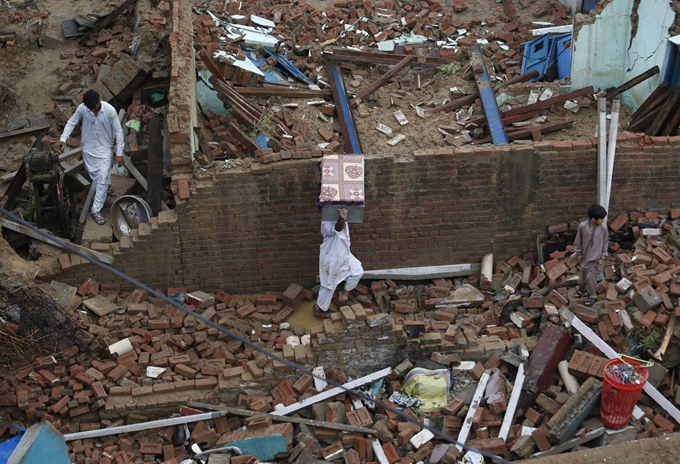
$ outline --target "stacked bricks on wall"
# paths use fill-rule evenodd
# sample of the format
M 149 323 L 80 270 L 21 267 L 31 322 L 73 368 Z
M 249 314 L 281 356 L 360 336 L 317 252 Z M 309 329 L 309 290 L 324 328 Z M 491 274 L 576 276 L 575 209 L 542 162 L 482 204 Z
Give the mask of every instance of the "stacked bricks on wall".
M 477 261 L 489 251 L 496 256 L 511 256 L 535 248 L 535 231 L 582 215 L 591 203 L 596 183 L 596 145 L 589 141 L 577 142 L 543 142 L 519 149 L 498 147 L 422 150 L 405 157 L 365 157 L 366 201 L 365 222 L 352 230 L 352 248 L 366 270 Z M 313 205 L 318 195 L 317 160 L 298 160 L 266 165 L 262 164 L 175 176 L 173 189 L 177 203 L 175 228 L 166 235 L 176 237 L 171 248 L 183 265 L 174 269 L 175 280 L 168 280 L 168 266 L 157 266 L 154 261 L 135 259 L 138 247 L 122 250 L 116 259 L 133 264 L 150 284 L 173 282 L 210 291 L 225 288 L 250 293 L 285 288 L 291 279 L 310 286 L 318 272 L 319 215 L 316 210 L 298 205 Z M 680 181 L 666 165 L 674 161 L 679 139 L 620 136 L 610 210 L 631 211 L 645 204 L 671 205 Z M 74 285 L 92 275 L 103 281 L 113 278 L 85 263 L 67 274 L 50 276 Z M 170 242 L 146 241 L 143 254 L 163 256 L 169 253 Z M 658 181 L 669 187 L 659 191 Z M 158 232 L 165 231 L 166 224 L 159 224 Z

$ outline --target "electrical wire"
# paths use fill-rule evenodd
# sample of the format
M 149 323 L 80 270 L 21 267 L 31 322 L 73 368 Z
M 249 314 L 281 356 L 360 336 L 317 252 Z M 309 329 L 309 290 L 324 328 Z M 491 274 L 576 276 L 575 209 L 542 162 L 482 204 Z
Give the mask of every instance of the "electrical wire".
M 138 281 L 125 273 L 95 259 L 70 245 L 61 239 L 48 234 L 1 207 L 0 212 L 15 222 L 29 228 L 41 236 L 48 239 L 69 252 L 75 254 L 121 279 L 139 288 L 160 299 L 191 316 L 203 323 L 234 339 L 239 341 L 250 348 L 305 374 L 328 383 L 343 390 L 347 393 L 367 402 L 372 402 L 393 413 L 403 419 L 431 432 L 434 436 L 447 443 L 461 448 L 465 451 L 472 451 L 478 453 L 494 462 L 505 464 L 510 464 L 510 462 L 499 456 L 473 448 L 446 435 L 441 431 L 433 428 L 393 407 L 367 395 L 360 391 L 348 388 L 337 382 L 318 376 L 313 372 L 270 351 L 252 342 L 248 339 L 187 308 L 183 305 L 163 294 Z

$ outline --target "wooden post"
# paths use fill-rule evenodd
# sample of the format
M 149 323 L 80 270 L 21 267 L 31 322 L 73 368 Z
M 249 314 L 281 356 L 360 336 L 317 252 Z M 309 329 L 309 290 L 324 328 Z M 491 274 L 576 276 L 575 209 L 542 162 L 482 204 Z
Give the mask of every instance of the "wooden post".
M 148 130 L 148 145 L 147 158 L 148 164 L 147 191 L 146 200 L 152 212 L 153 216 L 157 216 L 161 208 L 161 198 L 163 174 L 163 144 L 161 127 L 162 125 L 162 120 L 158 118 L 153 118 L 149 121 Z
M 350 103 L 350 107 L 356 108 L 361 103 L 363 99 L 367 98 L 379 89 L 384 86 L 404 69 L 409 66 L 411 62 L 415 59 L 415 55 L 407 55 L 378 79 L 360 92 Z
M 606 107 L 606 98 L 598 98 L 598 105 L 599 116 L 598 139 L 598 193 L 597 200 L 598 204 L 602 205 L 605 203 L 606 187 L 607 147 L 607 130 Z

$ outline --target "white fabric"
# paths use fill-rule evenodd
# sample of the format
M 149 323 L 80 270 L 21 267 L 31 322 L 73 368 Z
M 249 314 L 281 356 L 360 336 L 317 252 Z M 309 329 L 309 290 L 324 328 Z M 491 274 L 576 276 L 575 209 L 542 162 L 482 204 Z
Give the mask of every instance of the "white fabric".
M 347 279 L 346 290 L 351 290 L 356 287 L 363 274 L 363 268 L 360 262 L 350 251 L 351 242 L 349 232 L 349 227 L 346 223 L 343 230 L 338 233 L 335 229 L 335 221 L 321 221 L 321 234 L 323 238 L 323 242 L 320 247 L 319 271 L 321 287 L 317 303 L 322 310 L 327 310 L 333 293 L 338 284 Z
M 321 285 L 317 298 L 317 304 L 322 311 L 327 311 L 330 306 L 334 292 L 334 289 L 329 289 Z M 348 277 L 346 281 L 344 286 L 346 291 L 351 291 L 357 286 L 361 279 L 363 272 L 358 275 Z
M 100 110 L 96 116 L 84 104 L 80 104 L 73 115 L 69 120 L 60 138 L 61 142 L 66 142 L 77 124 L 81 122 L 81 140 L 82 156 L 86 169 L 92 180 L 96 185 L 96 191 L 91 210 L 94 213 L 99 213 L 103 207 L 111 180 L 110 173 L 113 157 L 114 141 L 116 145 L 117 156 L 122 157 L 124 146 L 124 134 L 115 108 L 107 102 L 102 101 Z

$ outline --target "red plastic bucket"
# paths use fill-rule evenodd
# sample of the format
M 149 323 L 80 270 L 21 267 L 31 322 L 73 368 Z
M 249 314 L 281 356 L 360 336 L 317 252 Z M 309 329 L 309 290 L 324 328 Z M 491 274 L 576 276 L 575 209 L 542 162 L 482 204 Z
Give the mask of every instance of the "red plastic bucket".
M 613 359 L 606 364 L 604 368 L 603 379 L 603 384 L 600 409 L 600 420 L 606 426 L 612 428 L 621 428 L 628 424 L 648 377 L 648 371 L 646 367 L 637 367 L 636 372 L 641 379 L 640 384 L 626 384 L 620 382 L 612 370 L 614 366 L 619 365 L 623 363 L 621 359 Z M 627 359 L 627 363 L 634 366 L 638 366 L 642 363 L 634 359 Z

